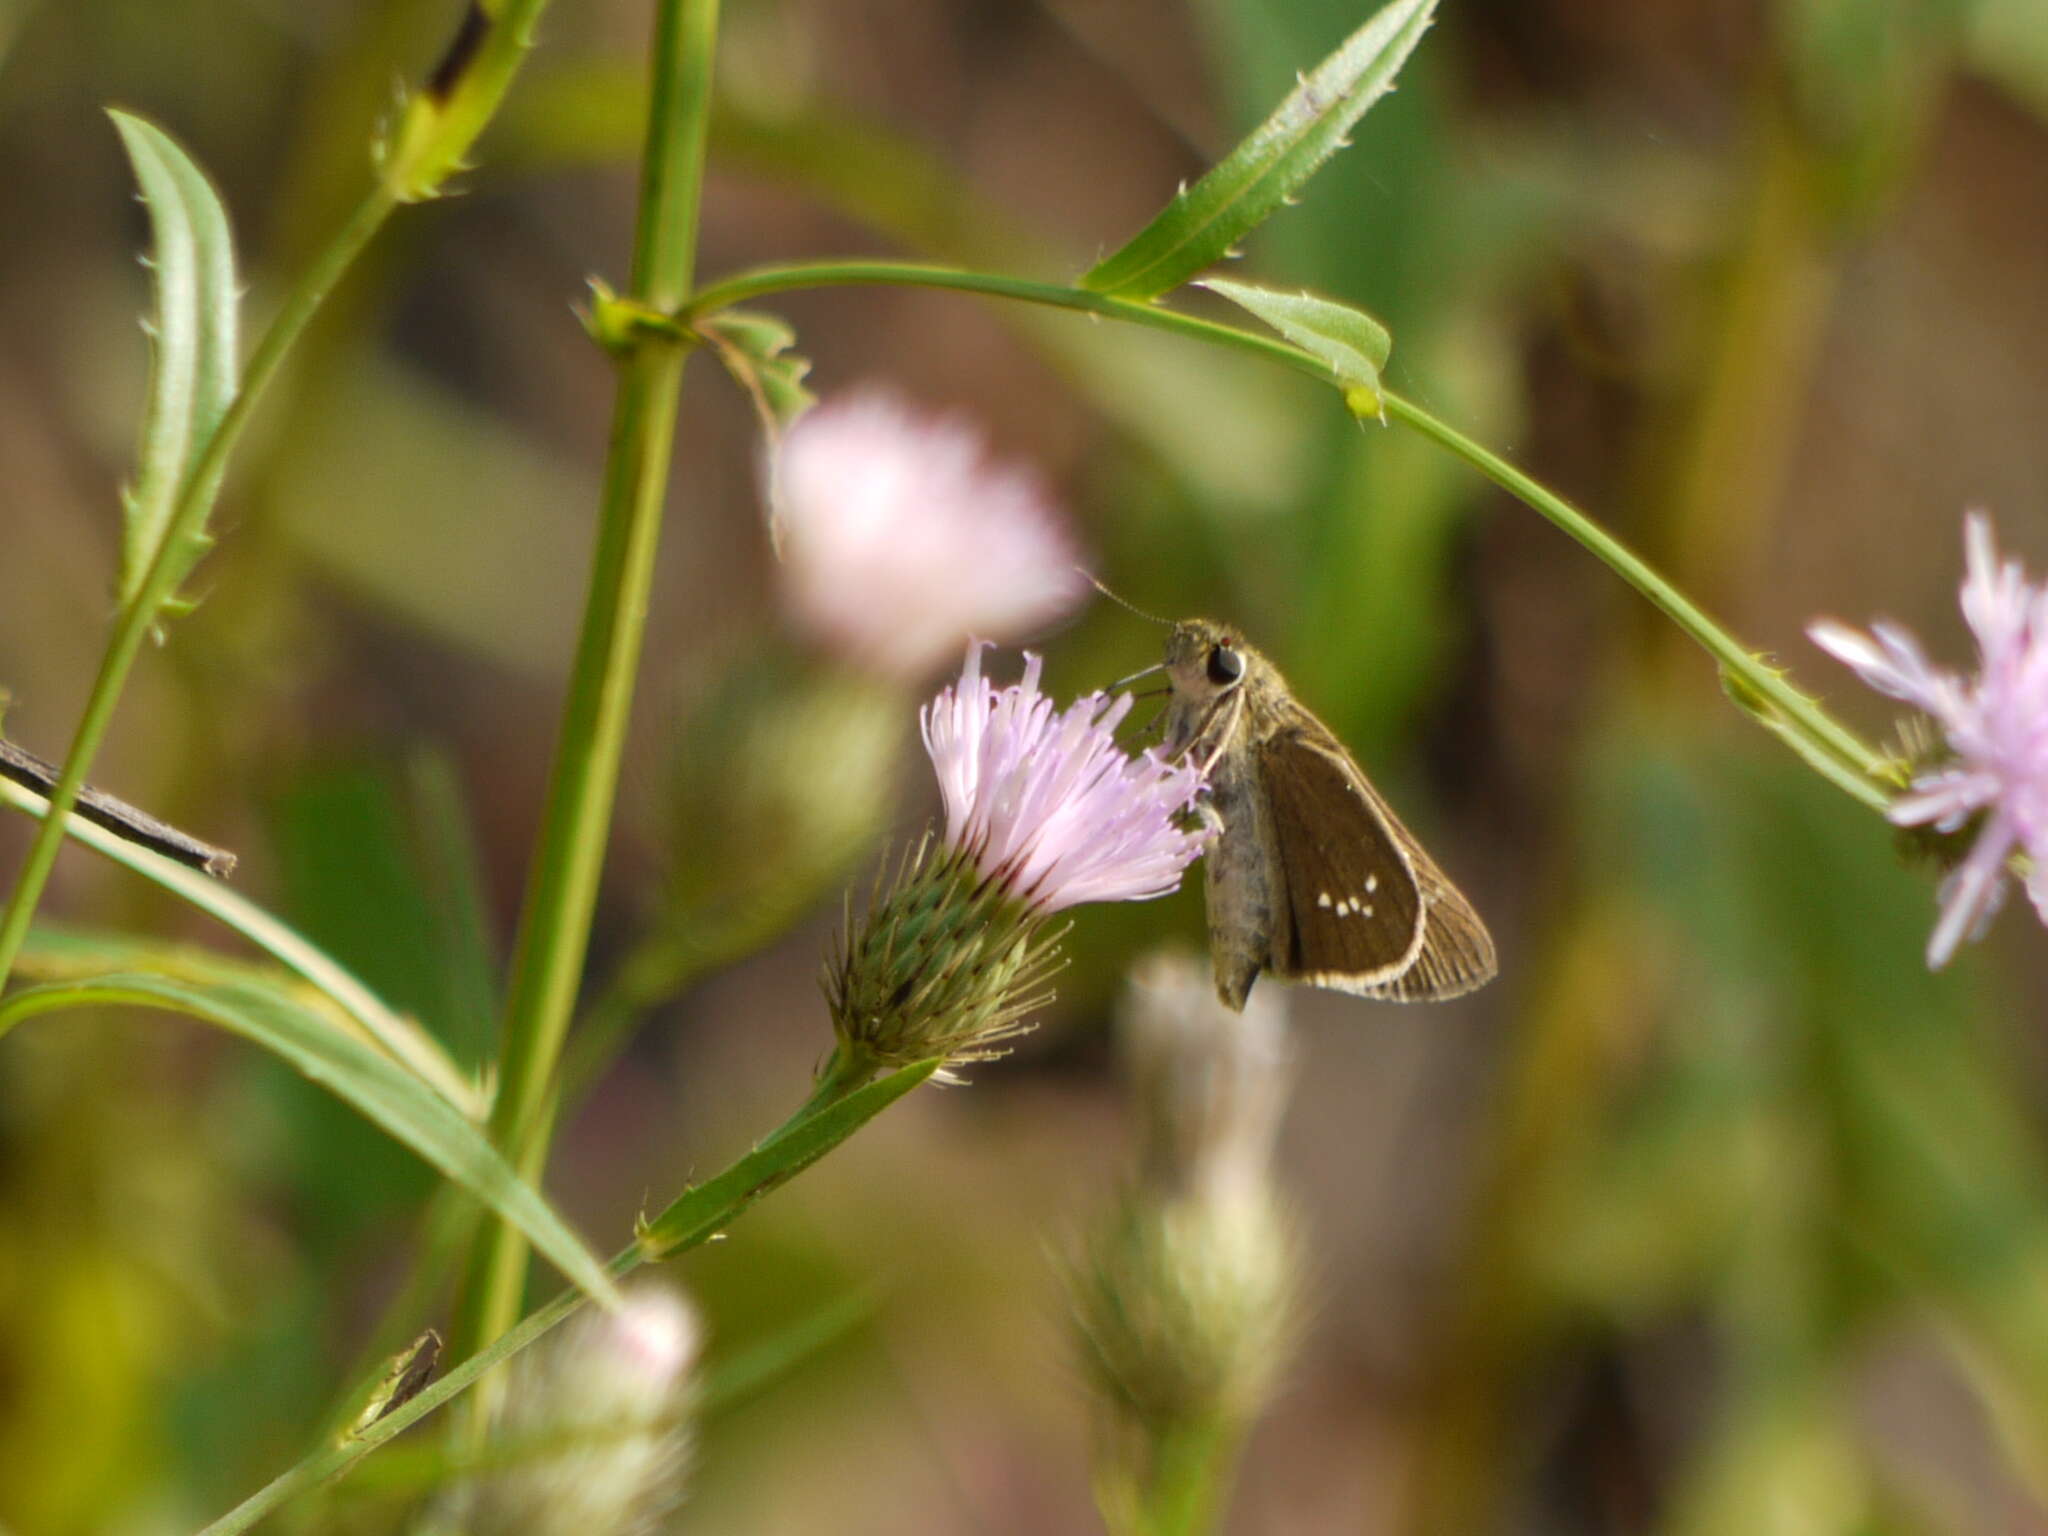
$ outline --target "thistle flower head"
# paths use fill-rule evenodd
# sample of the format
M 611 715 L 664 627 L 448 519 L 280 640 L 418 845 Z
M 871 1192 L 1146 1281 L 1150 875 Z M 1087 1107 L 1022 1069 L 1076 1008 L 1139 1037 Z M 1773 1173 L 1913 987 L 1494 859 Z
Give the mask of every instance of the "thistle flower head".
M 1059 714 L 1038 688 L 1041 659 L 1027 652 L 1022 682 L 998 690 L 981 673 L 982 642 L 971 644 L 959 683 L 943 690 L 919 715 L 924 741 L 939 781 L 946 812 L 945 842 L 969 855 L 985 877 L 1036 911 L 1048 913 L 1083 902 L 1148 899 L 1170 892 L 1203 846 L 1204 833 L 1184 829 L 1180 821 L 1203 783 L 1199 768 L 1167 762 L 1151 749 L 1133 759 L 1117 745 L 1112 732 L 1132 706 L 1131 696 L 1087 695 Z
M 588 1311 L 524 1357 L 509 1382 L 502 1412 L 492 1426 L 492 1444 L 509 1464 L 478 1486 L 468 1528 L 515 1536 L 625 1536 L 650 1530 L 677 1497 L 690 1450 L 687 1418 L 690 1376 L 702 1336 L 695 1312 L 679 1292 L 659 1282 L 643 1282 L 624 1291 L 625 1306 L 614 1315 Z
M 991 461 L 978 432 L 961 421 L 919 414 L 887 391 L 869 388 L 828 402 L 806 413 L 785 433 L 768 467 L 769 491 L 788 607 L 801 628 L 863 667 L 911 682 L 924 677 L 970 634 L 1019 639 L 1078 606 L 1087 587 L 1076 566 L 1077 552 L 1049 495 L 1031 472 Z
M 1922 768 L 1888 810 L 1893 823 L 1952 833 L 1983 817 L 1967 852 L 1944 884 L 1941 914 L 1928 944 L 1927 962 L 1938 969 L 1990 917 L 2003 897 L 2008 859 L 2020 848 L 2032 864 L 2026 887 L 2044 923 L 2048 923 L 2048 584 L 2032 585 L 2018 561 L 1998 559 L 1988 517 L 1972 512 L 1965 522 L 1966 575 L 1961 589 L 1961 610 L 1977 642 L 1978 668 L 1972 678 L 1933 667 L 1913 634 L 1890 622 L 1875 623 L 1868 635 L 1829 620 L 1808 627 L 1814 642 L 1854 669 L 1869 686 L 1921 709 L 1940 727 L 1946 751 Z
M 920 719 L 947 811 L 945 835 L 920 841 L 857 925 L 851 921 L 825 976 L 826 997 L 842 1043 L 878 1066 L 899 1066 L 939 1056 L 955 1063 L 997 1056 L 1010 1038 L 1029 1029 L 1028 1015 L 1050 998 L 1044 986 L 1058 966 L 1057 940 L 1044 932 L 1048 915 L 1082 902 L 1145 899 L 1169 891 L 1202 848 L 1203 836 L 1178 824 L 1201 784 L 1200 772 L 1146 754 L 1134 759 L 1116 746 L 1111 730 L 1130 705 L 1092 694 L 1059 713 L 1038 690 L 1039 660 L 1029 656 L 1021 683 L 997 689 L 981 675 L 981 643 L 971 644 L 959 685 L 943 689 Z

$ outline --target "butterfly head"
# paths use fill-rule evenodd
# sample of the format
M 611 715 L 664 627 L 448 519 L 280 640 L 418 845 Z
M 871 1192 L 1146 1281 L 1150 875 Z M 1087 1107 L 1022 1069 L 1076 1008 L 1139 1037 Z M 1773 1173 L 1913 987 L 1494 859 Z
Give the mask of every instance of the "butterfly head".
M 1176 624 L 1166 646 L 1165 665 L 1176 697 L 1200 704 L 1212 704 L 1239 689 L 1249 674 L 1263 662 L 1258 653 L 1247 647 L 1238 632 L 1208 620 L 1192 619 Z

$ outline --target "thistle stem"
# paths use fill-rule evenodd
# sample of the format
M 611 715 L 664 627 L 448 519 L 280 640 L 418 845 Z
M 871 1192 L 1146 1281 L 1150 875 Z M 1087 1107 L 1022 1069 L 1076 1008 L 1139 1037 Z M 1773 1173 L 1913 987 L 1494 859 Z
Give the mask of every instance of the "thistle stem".
M 687 346 L 650 328 L 637 331 L 621 347 L 619 389 L 581 638 L 565 705 L 507 998 L 498 1092 L 489 1122 L 490 1133 L 526 1177 L 537 1178 L 545 1163 L 552 1127 L 557 1065 L 573 1012 L 592 923 L 640 655 L 669 472 Z M 651 94 L 630 300 L 651 309 L 681 305 L 691 289 L 718 17 L 718 0 L 663 0 L 656 10 L 650 66 Z M 453 1343 L 459 1353 L 474 1355 L 517 1318 L 527 1264 L 527 1244 L 514 1228 L 490 1222 L 464 1283 Z
M 1219 1417 L 1193 1423 L 1171 1425 L 1159 1431 L 1151 1444 L 1151 1479 L 1144 1496 L 1143 1536 L 1196 1536 L 1215 1527 L 1229 1470 L 1233 1462 L 1236 1437 L 1230 1424 Z

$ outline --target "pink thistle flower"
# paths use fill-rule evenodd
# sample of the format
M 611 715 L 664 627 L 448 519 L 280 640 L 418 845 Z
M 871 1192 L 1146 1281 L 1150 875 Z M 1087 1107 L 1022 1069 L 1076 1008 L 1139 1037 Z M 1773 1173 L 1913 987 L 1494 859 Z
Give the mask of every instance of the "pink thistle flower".
M 1937 969 L 1995 912 L 2004 894 L 2007 861 L 2018 847 L 2032 864 L 2025 885 L 2041 919 L 2048 924 L 2048 585 L 2032 586 L 2018 561 L 1998 561 L 1988 517 L 1974 512 L 1965 519 L 1966 575 L 1960 593 L 1962 612 L 1977 641 L 1980 665 L 1974 679 L 1939 670 L 1928 661 L 1915 637 L 1894 623 L 1877 622 L 1868 635 L 1829 620 L 1815 623 L 1807 631 L 1815 643 L 1854 669 L 1869 686 L 1924 710 L 1941 726 L 1951 755 L 1920 772 L 1889 809 L 1893 823 L 1953 833 L 1980 813 L 1984 819 L 1966 856 L 1943 885 L 1941 916 L 1927 946 L 1928 964 Z
M 768 468 L 770 497 L 787 605 L 800 627 L 863 667 L 912 682 L 925 676 L 972 634 L 1019 639 L 1077 607 L 1086 590 L 1075 547 L 1049 494 L 1032 472 L 992 461 L 978 432 L 960 420 L 922 415 L 885 390 L 867 389 L 818 406 L 789 428 Z
M 1112 732 L 1133 705 L 1131 695 L 1089 694 L 1058 715 L 1038 687 L 1042 659 L 1027 652 L 1022 682 L 997 690 L 981 673 L 982 641 L 970 644 L 961 678 L 919 712 L 922 734 L 940 785 L 947 815 L 945 843 L 970 855 L 981 873 L 1037 912 L 1048 913 L 1086 902 L 1148 899 L 1169 893 L 1202 849 L 1207 833 L 1182 829 L 1180 820 L 1204 782 L 1198 767 L 1167 762 L 1151 749 L 1133 759 L 1117 745 Z
M 1132 705 L 1129 697 L 1085 696 L 1061 713 L 1038 690 L 1041 661 L 1028 654 L 1022 681 L 997 689 L 981 673 L 982 641 L 970 644 L 961 677 L 920 712 L 921 728 L 947 806 L 944 837 L 919 841 L 858 923 L 851 918 L 824 975 L 824 989 L 845 1062 L 864 1068 L 902 1066 L 935 1058 L 953 1064 L 999 1057 L 1051 996 L 1046 984 L 1059 967 L 1058 934 L 1046 931 L 1049 915 L 1082 902 L 1148 899 L 1171 891 L 1208 836 L 1181 824 L 1204 780 L 1197 767 L 1165 761 L 1152 751 L 1133 758 L 1117 746 L 1112 733 Z

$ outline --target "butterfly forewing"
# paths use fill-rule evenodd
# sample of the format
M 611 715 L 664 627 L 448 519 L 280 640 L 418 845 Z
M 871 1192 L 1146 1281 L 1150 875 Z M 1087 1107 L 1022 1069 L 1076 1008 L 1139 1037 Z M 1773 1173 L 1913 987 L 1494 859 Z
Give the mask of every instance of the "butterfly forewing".
M 1271 961 L 1276 975 L 1354 992 L 1390 982 L 1412 966 L 1424 937 L 1425 911 L 1404 836 L 1335 741 L 1310 721 L 1279 729 L 1260 744 L 1261 777 L 1270 797 L 1274 836 L 1285 877 L 1286 932 Z

